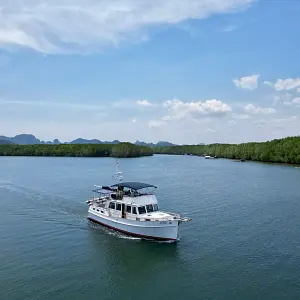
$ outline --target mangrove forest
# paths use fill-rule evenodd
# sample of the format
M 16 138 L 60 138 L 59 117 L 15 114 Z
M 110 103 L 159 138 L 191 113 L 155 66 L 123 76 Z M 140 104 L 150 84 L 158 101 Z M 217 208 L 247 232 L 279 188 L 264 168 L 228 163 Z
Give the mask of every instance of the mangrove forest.
M 45 144 L 23 145 L 0 145 L 0 156 L 54 156 L 77 157 L 132 157 L 149 156 L 153 155 L 152 149 L 146 146 L 139 146 L 129 143 L 123 142 L 125 143 L 113 144 L 67 144 L 51 145 Z
M 159 154 L 166 154 L 181 155 L 185 154 L 194 155 L 201 155 L 199 156 L 207 155 L 231 159 L 242 159 L 246 160 L 267 162 L 274 163 L 296 164 L 300 164 L 300 136 L 295 137 L 290 137 L 264 142 L 253 142 L 238 144 L 220 144 L 198 145 L 185 145 L 181 146 L 159 147 L 154 148 L 154 153 Z

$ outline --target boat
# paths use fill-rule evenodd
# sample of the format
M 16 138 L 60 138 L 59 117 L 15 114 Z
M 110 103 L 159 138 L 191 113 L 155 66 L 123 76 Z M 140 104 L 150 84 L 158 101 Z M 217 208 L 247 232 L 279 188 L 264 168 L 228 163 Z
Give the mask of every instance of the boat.
M 208 155 L 205 155 L 204 158 L 207 159 L 215 159 L 216 157 Z
M 89 205 L 88 212 L 88 218 L 89 220 L 125 234 L 145 239 L 167 241 L 178 241 L 178 231 L 180 223 L 191 221 L 191 218 L 185 218 L 176 213 L 166 212 L 159 209 L 158 201 L 153 191 L 158 187 L 150 184 L 139 182 L 123 182 L 121 173 L 118 169 L 118 161 L 116 175 L 118 182 L 109 186 L 102 186 L 94 185 L 93 192 L 93 196 L 86 201 Z

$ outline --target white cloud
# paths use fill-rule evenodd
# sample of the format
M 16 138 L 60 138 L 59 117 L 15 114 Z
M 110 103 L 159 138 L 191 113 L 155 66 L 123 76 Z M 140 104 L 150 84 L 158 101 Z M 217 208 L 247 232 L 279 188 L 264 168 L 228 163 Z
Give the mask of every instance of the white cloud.
M 163 1 L 157 0 L 119 0 L 115 1 L 107 0 L 31 0 L 0 0 L 0 46 L 5 47 L 16 46 L 27 47 L 45 53 L 78 52 L 89 52 L 97 50 L 101 47 L 109 45 L 117 45 L 121 42 L 128 39 L 143 39 L 147 37 L 145 30 L 151 26 L 176 24 L 192 19 L 202 19 L 207 18 L 215 14 L 228 13 L 248 8 L 255 0 L 167 0 Z
M 255 115 L 258 114 L 272 114 L 276 113 L 276 109 L 272 108 L 264 108 L 257 106 L 257 107 L 252 104 L 249 104 L 244 107 L 244 111 L 249 114 Z
M 138 100 L 136 103 L 141 106 L 152 106 L 152 104 L 147 100 Z
M 174 99 L 176 100 L 169 100 L 164 103 L 164 107 L 167 107 L 172 114 L 172 118 L 177 119 L 182 119 L 188 117 L 195 118 L 205 116 L 221 116 L 226 114 L 232 110 L 230 106 L 227 104 L 215 99 L 203 101 L 189 102 L 183 102 L 180 100 Z
M 136 123 L 136 119 L 132 119 L 132 123 Z
M 261 75 L 253 75 L 249 76 L 242 77 L 239 79 L 234 79 L 233 82 L 238 88 L 252 90 L 256 89 L 258 85 L 258 80 L 260 76 Z
M 289 90 L 296 88 L 300 86 L 300 78 L 289 78 L 287 79 L 277 79 L 276 83 L 273 86 L 276 91 Z
M 273 87 L 273 86 L 272 82 L 268 81 L 265 81 L 262 83 L 271 87 Z
M 299 92 L 300 94 L 300 88 L 297 88 L 297 92 Z

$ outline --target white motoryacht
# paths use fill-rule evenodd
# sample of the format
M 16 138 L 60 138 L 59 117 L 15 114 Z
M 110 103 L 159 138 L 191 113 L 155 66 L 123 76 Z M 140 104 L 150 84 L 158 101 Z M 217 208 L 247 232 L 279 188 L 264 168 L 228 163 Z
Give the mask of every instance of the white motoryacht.
M 153 192 L 157 187 L 150 184 L 138 182 L 123 182 L 121 174 L 118 169 L 118 162 L 116 175 L 119 182 L 110 186 L 101 186 L 95 185 L 93 190 L 94 194 L 87 202 L 89 206 L 88 213 L 88 219 L 110 228 L 126 234 L 142 238 L 169 241 L 176 241 L 178 238 L 178 228 L 180 223 L 189 221 L 192 219 L 181 217 L 179 214 L 161 211 L 159 209 L 158 202 L 156 197 Z

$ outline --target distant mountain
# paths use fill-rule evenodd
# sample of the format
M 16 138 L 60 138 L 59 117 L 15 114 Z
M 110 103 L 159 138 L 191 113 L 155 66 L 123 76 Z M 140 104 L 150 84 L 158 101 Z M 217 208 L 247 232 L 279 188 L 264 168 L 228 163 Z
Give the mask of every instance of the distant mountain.
M 5 140 L 1 139 L 1 136 L 0 139 L 0 145 L 9 144 L 15 144 L 13 142 L 9 140 Z
M 147 146 L 151 147 L 156 146 L 152 143 L 147 143 L 137 140 L 135 143 L 135 145 L 143 146 Z
M 49 141 L 45 142 L 38 139 L 33 135 L 31 134 L 20 134 L 13 137 L 0 136 L 0 140 L 4 141 L 8 141 L 14 144 L 26 145 L 35 144 L 60 144 L 60 141 L 56 139 L 53 142 Z
M 42 142 L 33 135 L 31 134 L 21 134 L 19 135 L 18 135 L 13 138 L 10 140 L 16 144 L 39 144 Z
M 152 143 L 148 143 L 142 142 L 137 140 L 135 143 L 137 145 L 143 146 L 147 146 L 152 148 L 153 147 L 159 146 L 161 147 L 172 146 L 176 146 L 175 144 L 165 141 L 160 141 L 157 143 L 156 144 Z
M 175 144 L 165 141 L 160 141 L 155 145 L 158 146 L 162 146 L 160 147 L 165 146 L 177 146 Z
M 16 137 L 12 137 L 0 136 L 0 140 L 10 141 L 11 142 L 17 144 L 39 144 L 42 142 L 38 139 L 36 139 L 36 137 L 30 134 L 21 134 L 19 135 L 14 136 Z
M 88 140 L 86 139 L 79 138 L 74 140 L 68 143 L 71 144 L 118 144 L 121 142 L 117 140 L 111 141 L 101 141 L 97 139 Z
M 36 138 L 34 135 L 30 134 L 20 134 L 13 137 L 0 136 L 0 140 L 4 142 L 5 141 L 8 143 L 19 144 L 23 145 L 36 144 L 63 144 L 58 139 L 54 139 L 53 141 L 42 141 Z M 70 142 L 65 142 L 64 144 L 119 144 L 120 142 L 119 140 L 107 141 L 103 141 L 96 139 L 91 139 L 91 140 L 80 138 L 78 138 Z M 156 144 L 152 143 L 147 143 L 140 141 L 137 140 L 134 144 L 136 145 L 152 147 L 161 146 L 174 146 L 176 145 L 166 141 L 160 141 Z

